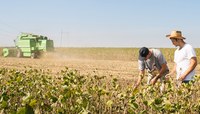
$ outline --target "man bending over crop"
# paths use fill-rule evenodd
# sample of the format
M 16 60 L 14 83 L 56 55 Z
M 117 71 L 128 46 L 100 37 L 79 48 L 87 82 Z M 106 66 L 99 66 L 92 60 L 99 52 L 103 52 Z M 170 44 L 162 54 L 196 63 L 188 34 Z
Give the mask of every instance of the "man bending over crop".
M 161 90 L 164 89 L 164 80 L 167 73 L 168 75 L 169 71 L 166 60 L 163 55 L 161 51 L 157 49 L 149 49 L 145 47 L 142 47 L 139 51 L 139 57 L 138 61 L 139 71 L 139 76 L 137 81 L 135 85 L 135 88 L 137 88 L 141 82 L 145 74 L 145 69 L 147 72 L 148 77 L 147 84 L 151 84 L 154 85 L 157 81 L 159 78 L 162 84 L 163 88 L 161 88 Z

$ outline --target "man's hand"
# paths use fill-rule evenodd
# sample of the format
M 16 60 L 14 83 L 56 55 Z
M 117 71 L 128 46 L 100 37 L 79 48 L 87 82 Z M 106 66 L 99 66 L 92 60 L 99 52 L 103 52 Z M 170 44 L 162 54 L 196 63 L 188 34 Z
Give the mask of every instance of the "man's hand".
M 151 80 L 150 84 L 154 85 L 156 83 L 159 78 L 160 77 L 156 76 Z
M 138 84 L 134 84 L 133 89 L 133 90 L 137 89 L 139 85 Z
M 185 78 L 185 76 L 181 75 L 178 79 L 178 81 L 183 81 Z
M 171 74 L 167 74 L 166 76 L 165 74 L 165 81 L 168 82 L 170 80 Z
M 145 71 L 141 71 L 141 73 L 140 73 L 137 81 L 133 86 L 134 89 L 137 89 L 141 82 L 144 76 L 143 72 Z

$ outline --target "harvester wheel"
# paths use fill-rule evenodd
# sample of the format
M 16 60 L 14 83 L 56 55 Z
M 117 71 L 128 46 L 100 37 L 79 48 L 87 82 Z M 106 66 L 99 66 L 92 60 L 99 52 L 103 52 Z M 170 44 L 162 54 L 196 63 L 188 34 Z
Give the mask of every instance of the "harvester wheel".
M 31 56 L 32 59 L 36 58 L 36 53 L 32 53 Z
M 17 52 L 17 56 L 18 58 L 22 57 L 22 53 L 20 49 L 18 49 Z

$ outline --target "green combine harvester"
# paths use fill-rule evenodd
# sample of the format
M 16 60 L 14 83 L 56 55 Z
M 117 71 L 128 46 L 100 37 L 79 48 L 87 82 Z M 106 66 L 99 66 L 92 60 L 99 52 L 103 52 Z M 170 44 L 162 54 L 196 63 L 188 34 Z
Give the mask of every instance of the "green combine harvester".
M 30 34 L 31 33 L 21 33 L 21 35 L 15 40 L 15 47 L 13 48 L 3 48 L 3 56 L 6 57 L 18 57 L 18 58 L 22 57 L 26 57 L 37 58 L 41 56 L 43 54 L 41 53 L 47 52 L 54 51 L 54 45 L 53 40 L 48 39 L 46 36 Z

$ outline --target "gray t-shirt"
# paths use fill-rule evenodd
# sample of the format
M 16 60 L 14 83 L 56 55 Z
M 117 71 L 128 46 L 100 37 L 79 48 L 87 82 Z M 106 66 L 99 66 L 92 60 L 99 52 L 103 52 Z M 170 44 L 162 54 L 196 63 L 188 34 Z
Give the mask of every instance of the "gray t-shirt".
M 139 57 L 138 62 L 139 70 L 144 70 L 145 68 L 150 70 L 150 71 L 154 69 L 156 67 L 159 71 L 161 69 L 161 65 L 163 64 L 167 64 L 166 60 L 160 50 L 156 49 L 152 49 L 152 53 L 151 57 L 147 60 L 141 60 Z M 170 71 L 168 69 L 167 67 L 167 71 Z

